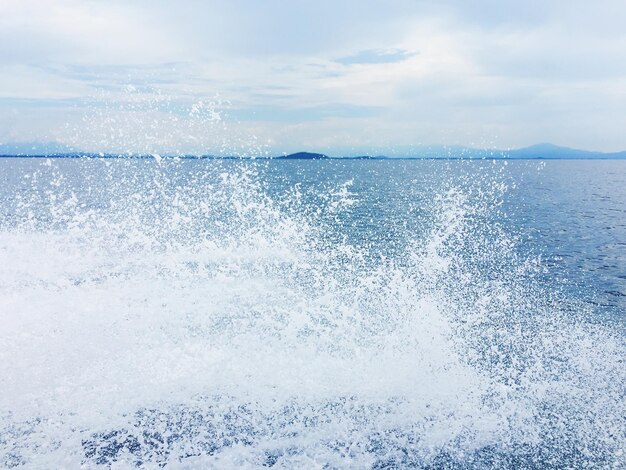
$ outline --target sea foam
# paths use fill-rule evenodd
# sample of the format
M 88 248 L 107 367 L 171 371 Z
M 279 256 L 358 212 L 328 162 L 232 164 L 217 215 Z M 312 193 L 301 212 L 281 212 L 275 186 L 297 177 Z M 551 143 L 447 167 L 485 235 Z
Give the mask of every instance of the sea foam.
M 585 320 L 578 305 L 555 288 L 540 282 L 541 259 L 522 256 L 499 212 L 505 188 L 501 180 L 451 180 L 431 196 L 420 236 L 381 220 L 375 222 L 398 241 L 396 250 L 382 250 L 365 235 L 356 240 L 339 222 L 365 203 L 346 180 L 323 188 L 311 204 L 305 189 L 294 183 L 279 195 L 269 190 L 263 169 L 274 163 L 162 160 L 91 159 L 49 162 L 21 175 L 22 186 L 0 227 L 0 376 L 0 465 L 32 468 L 162 466 L 177 468 L 214 467 L 339 468 L 440 467 L 620 467 L 626 463 L 624 338 L 607 326 Z

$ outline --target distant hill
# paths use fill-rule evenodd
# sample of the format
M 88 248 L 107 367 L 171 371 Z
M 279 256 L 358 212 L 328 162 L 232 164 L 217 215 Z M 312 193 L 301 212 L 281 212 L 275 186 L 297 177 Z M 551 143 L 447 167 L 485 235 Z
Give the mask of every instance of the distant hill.
M 436 145 L 414 147 L 403 155 L 391 157 L 382 156 L 370 157 L 357 156 L 350 159 L 449 159 L 626 159 L 626 151 L 618 152 L 606 152 L 590 151 L 558 146 L 553 144 L 543 143 L 523 148 L 506 150 L 499 149 L 477 148 L 458 146 Z
M 58 142 L 22 142 L 0 143 L 0 155 L 11 156 L 31 156 L 35 155 L 39 156 L 73 154 L 81 153 L 80 151 L 69 146 Z
M 626 159 L 626 151 L 616 152 L 602 152 L 577 149 L 559 146 L 547 143 L 543 143 L 522 148 L 509 150 L 440 145 L 419 146 L 410 148 L 402 153 L 396 152 L 395 156 L 375 155 L 337 156 L 331 157 L 325 154 L 303 151 L 290 154 L 271 157 L 259 156 L 254 158 L 261 159 L 294 160 L 349 159 L 356 160 L 409 159 Z M 21 142 L 19 143 L 0 143 L 0 156 L 55 157 L 73 158 L 77 157 L 112 158 L 153 158 L 151 154 L 108 154 L 85 152 L 58 142 Z M 177 158 L 202 159 L 231 159 L 250 158 L 234 155 L 226 156 L 204 155 L 178 155 Z M 166 158 L 175 155 L 162 155 Z
M 284 159 L 291 159 L 289 160 L 298 159 L 306 160 L 321 159 L 326 159 L 331 158 L 324 154 L 308 152 L 299 152 L 279 157 L 275 158 Z
M 622 158 L 626 158 L 626 151 L 609 153 L 583 150 L 559 146 L 547 143 L 543 143 L 519 149 L 511 150 L 503 152 L 508 158 L 523 159 L 592 159 L 596 158 L 601 159 Z
M 547 143 L 543 143 L 527 147 L 510 150 L 439 145 L 423 146 L 415 148 L 400 158 L 413 159 L 626 159 L 626 151 L 609 153 L 583 150 L 559 146 Z

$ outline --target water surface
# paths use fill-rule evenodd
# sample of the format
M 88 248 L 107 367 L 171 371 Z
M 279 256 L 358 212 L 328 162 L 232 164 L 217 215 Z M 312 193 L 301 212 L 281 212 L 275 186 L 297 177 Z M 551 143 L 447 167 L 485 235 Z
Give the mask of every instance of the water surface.
M 118 466 L 329 468 L 419 468 L 620 467 L 626 463 L 624 332 L 626 301 L 626 161 L 258 161 L 82 159 L 37 160 L 0 158 L 0 375 L 0 464 L 33 468 Z

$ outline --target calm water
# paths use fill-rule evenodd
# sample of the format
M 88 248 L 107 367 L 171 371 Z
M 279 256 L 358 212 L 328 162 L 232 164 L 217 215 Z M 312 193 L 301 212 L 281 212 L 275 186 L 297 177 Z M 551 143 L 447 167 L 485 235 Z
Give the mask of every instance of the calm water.
M 0 400 L 0 465 L 38 468 L 113 465 L 196 467 L 418 468 L 619 467 L 626 463 L 626 385 L 624 331 L 626 318 L 626 161 L 366 161 L 56 160 L 0 159 L 0 373 L 4 378 Z

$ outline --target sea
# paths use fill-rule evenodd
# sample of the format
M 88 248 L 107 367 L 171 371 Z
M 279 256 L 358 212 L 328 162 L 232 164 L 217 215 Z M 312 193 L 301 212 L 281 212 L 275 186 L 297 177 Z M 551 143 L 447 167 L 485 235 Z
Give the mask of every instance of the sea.
M 14 158 L 0 158 L 0 467 L 37 469 L 68 468 L 486 469 L 626 468 L 626 160 L 340 160 L 235 160 L 176 158 Z

